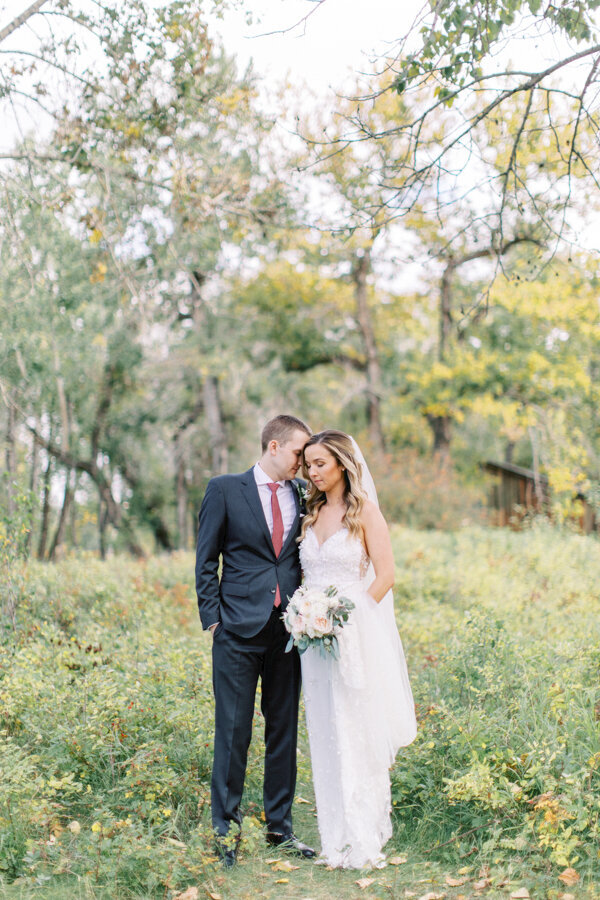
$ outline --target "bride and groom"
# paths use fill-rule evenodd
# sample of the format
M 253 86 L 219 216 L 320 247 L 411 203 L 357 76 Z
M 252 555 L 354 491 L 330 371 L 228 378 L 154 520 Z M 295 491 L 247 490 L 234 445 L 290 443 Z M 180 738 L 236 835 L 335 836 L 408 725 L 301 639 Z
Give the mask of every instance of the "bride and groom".
M 292 826 L 292 807 L 296 778 L 296 749 L 300 685 L 302 678 L 321 846 L 320 862 L 337 867 L 360 868 L 383 863 L 382 848 L 391 835 L 389 770 L 399 747 L 411 743 L 416 733 L 414 707 L 391 597 L 393 559 L 387 526 L 378 508 L 374 485 L 359 448 L 348 435 L 329 429 L 313 436 L 303 421 L 284 414 L 269 421 L 262 432 L 262 459 L 245 474 L 218 476 L 209 482 L 199 516 L 195 582 L 202 625 L 213 634 L 213 682 L 215 702 L 214 760 L 211 786 L 212 820 L 224 866 L 235 864 L 242 817 L 240 810 L 258 679 L 261 683 L 261 707 L 265 722 L 264 805 L 268 842 L 310 859 L 317 853 L 295 836 Z M 303 577 L 309 588 L 337 587 L 355 606 L 339 637 L 339 659 L 324 658 L 314 649 L 286 652 L 288 637 L 281 616 Z M 308 495 L 296 476 L 301 464 L 309 478 Z

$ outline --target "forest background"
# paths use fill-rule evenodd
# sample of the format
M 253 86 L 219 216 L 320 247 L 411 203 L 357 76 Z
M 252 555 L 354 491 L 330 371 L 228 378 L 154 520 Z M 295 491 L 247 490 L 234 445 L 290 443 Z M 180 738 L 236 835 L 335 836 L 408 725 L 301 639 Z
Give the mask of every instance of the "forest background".
M 251 68 L 240 72 L 207 23 L 222 7 L 189 2 L 151 9 L 142 4 L 84 7 L 62 5 L 35 4 L 19 28 L 14 17 L 3 35 L 3 110 L 7 124 L 2 164 L 1 427 L 4 462 L 2 516 L 9 519 L 30 502 L 34 523 L 27 536 L 27 552 L 52 559 L 68 547 L 146 551 L 193 546 L 197 510 L 209 475 L 242 469 L 254 462 L 261 423 L 282 409 L 294 411 L 318 430 L 326 425 L 347 429 L 365 445 L 383 489 L 382 502 L 390 519 L 420 526 L 444 526 L 482 518 L 489 485 L 479 466 L 487 459 L 504 460 L 547 473 L 556 519 L 572 515 L 579 495 L 596 504 L 598 479 L 598 258 L 593 248 L 597 207 L 597 90 L 590 52 L 568 50 L 535 80 L 508 66 L 494 74 L 462 50 L 428 44 L 418 66 L 398 43 L 344 94 L 310 100 L 300 84 L 271 84 L 261 92 Z M 592 33 L 546 19 L 542 23 L 562 39 L 594 46 Z M 445 40 L 475 41 L 450 5 Z M 481 42 L 481 58 L 504 35 L 499 29 Z M 511 6 L 505 28 L 514 20 L 526 28 L 524 11 Z M 446 64 L 452 58 L 471 75 Z
M 490 0 L 480 5 L 448 0 L 423 8 L 403 38 L 390 21 L 384 49 L 332 90 L 271 78 L 228 54 L 219 39 L 221 18 L 248 17 L 253 32 L 274 38 L 251 4 L 182 0 L 172 3 L 39 0 L 3 9 L 0 40 L 2 130 L 0 153 L 0 435 L 2 462 L 0 501 L 0 895 L 12 898 L 321 896 L 368 897 L 598 897 L 600 803 L 598 541 L 577 533 L 583 499 L 594 513 L 600 509 L 598 183 L 598 0 Z M 214 473 L 243 470 L 256 461 L 261 424 L 278 411 L 293 411 L 316 429 L 331 425 L 351 432 L 365 449 L 393 529 L 397 614 L 408 655 L 419 721 L 419 739 L 392 770 L 394 834 L 388 868 L 368 877 L 295 868 L 265 852 L 260 814 L 262 744 L 256 735 L 249 764 L 242 863 L 227 883 L 215 862 L 209 816 L 212 716 L 209 639 L 198 628 L 192 582 L 195 521 L 206 484 Z M 517 533 L 488 527 L 489 459 L 528 468 L 551 488 L 545 521 L 526 519 Z M 338 0 L 285 5 L 283 30 L 299 41 Z M 297 818 L 304 836 L 316 841 L 309 758 L 302 733 Z

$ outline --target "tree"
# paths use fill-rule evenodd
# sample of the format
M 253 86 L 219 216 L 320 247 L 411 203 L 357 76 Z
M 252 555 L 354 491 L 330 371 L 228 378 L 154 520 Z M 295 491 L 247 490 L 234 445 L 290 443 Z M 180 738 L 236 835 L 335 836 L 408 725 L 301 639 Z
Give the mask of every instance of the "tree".
M 556 230 L 556 240 L 575 238 L 568 214 L 569 205 L 576 193 L 600 187 L 593 159 L 600 125 L 599 110 L 594 84 L 600 60 L 600 46 L 593 14 L 599 3 L 569 0 L 557 6 L 530 0 L 494 0 L 481 6 L 445 0 L 435 5 L 399 45 L 397 58 L 390 62 L 388 88 L 405 98 L 420 97 L 420 111 L 408 121 L 390 123 L 389 131 L 403 133 L 409 147 L 407 155 L 401 162 L 395 175 L 403 177 L 394 202 L 399 212 L 407 208 L 415 184 L 452 170 L 467 188 L 486 183 L 483 175 L 475 182 L 482 124 L 490 126 L 513 118 L 505 112 L 521 97 L 520 112 L 511 129 L 502 136 L 505 161 L 495 181 L 497 229 L 501 231 L 509 198 L 533 216 L 539 215 L 535 193 L 549 155 L 555 158 L 553 180 L 546 183 L 564 209 Z M 541 32 L 579 44 L 576 51 L 567 50 L 560 59 L 528 71 L 496 64 L 493 59 L 501 47 L 510 50 L 515 35 L 539 38 Z M 436 118 L 440 109 L 450 110 L 452 127 L 431 147 L 423 140 L 432 118 Z M 541 134 L 545 140 L 538 140 L 537 168 L 531 164 L 530 139 Z M 407 52 L 407 41 L 414 41 L 418 26 L 420 46 L 413 52 Z
M 196 1 L 151 10 L 133 0 L 125 7 L 111 11 L 101 38 L 107 53 L 101 82 L 95 87 L 85 82 L 70 107 L 55 111 L 55 126 L 48 136 L 30 136 L 11 153 L 13 164 L 3 170 L 6 206 L 19 197 L 19 213 L 4 218 L 4 246 L 18 276 L 2 300 L 9 308 L 16 290 L 24 319 L 40 303 L 43 313 L 33 324 L 53 334 L 61 324 L 56 353 L 36 360 L 34 336 L 21 327 L 23 346 L 2 348 L 11 365 L 3 371 L 10 408 L 17 411 L 20 425 L 27 420 L 36 443 L 62 467 L 91 477 L 101 496 L 99 523 L 109 522 L 131 536 L 135 521 L 150 527 L 158 545 L 169 550 L 174 544 L 170 487 L 177 485 L 180 539 L 185 535 L 186 453 L 196 456 L 207 469 L 225 470 L 229 444 L 220 394 L 224 360 L 235 334 L 220 325 L 219 281 L 235 248 L 255 248 L 268 240 L 267 230 L 285 209 L 282 187 L 273 179 L 260 143 L 270 124 L 254 112 L 251 75 L 242 76 L 208 37 Z M 177 358 L 186 360 L 185 389 L 166 398 L 158 393 L 165 380 L 157 371 L 170 371 Z M 191 447 L 184 434 L 202 420 L 197 446 Z M 68 489 L 58 525 L 60 538 L 71 500 Z M 32 390 L 31 372 L 40 370 L 39 392 Z M 80 382 L 82 369 L 90 374 L 84 389 Z M 68 280 L 66 292 L 53 282 Z M 65 306 L 64 295 L 76 294 Z

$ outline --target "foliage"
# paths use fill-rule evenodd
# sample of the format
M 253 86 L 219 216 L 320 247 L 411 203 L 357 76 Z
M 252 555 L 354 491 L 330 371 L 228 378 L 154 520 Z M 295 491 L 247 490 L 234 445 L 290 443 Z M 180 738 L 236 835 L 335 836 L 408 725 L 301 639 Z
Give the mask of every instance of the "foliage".
M 484 502 L 485 498 L 481 486 L 472 483 L 452 465 L 451 460 L 441 464 L 439 460 L 423 455 L 413 448 L 403 448 L 373 465 L 373 472 L 378 488 L 378 500 L 387 519 L 415 528 L 452 530 L 465 525 L 484 522 L 487 514 Z
M 597 870 L 597 844 L 600 810 L 597 773 L 598 753 L 598 653 L 600 636 L 593 611 L 598 599 L 596 576 L 600 555 L 596 540 L 560 536 L 548 528 L 536 527 L 525 533 L 468 531 L 425 539 L 404 532 L 398 536 L 400 552 L 397 600 L 402 610 L 403 632 L 420 661 L 415 693 L 421 720 L 417 755 L 406 754 L 394 777 L 395 809 L 405 848 L 426 843 L 434 854 L 471 857 L 472 863 L 542 869 L 571 866 L 593 878 Z M 421 617 L 427 608 L 427 628 Z
M 538 0 L 492 0 L 484 5 L 466 5 L 453 0 L 444 0 L 431 6 L 434 10 L 433 23 L 424 24 L 420 32 L 423 43 L 420 51 L 406 61 L 397 84 L 398 90 L 418 77 L 431 73 L 439 73 L 451 84 L 461 87 L 481 72 L 481 64 L 491 53 L 510 27 L 516 23 L 528 25 L 534 23 L 539 28 L 549 24 L 553 30 L 579 43 L 592 41 L 596 33 L 595 11 L 599 5 L 598 0 L 567 0 L 558 6 L 544 5 Z
M 193 598 L 191 557 L 185 554 L 141 563 L 118 557 L 105 564 L 86 556 L 53 565 L 27 565 L 14 633 L 4 635 L 0 657 L 0 820 L 0 886 L 17 881 L 23 896 L 79 896 L 77 884 L 86 885 L 91 896 L 169 897 L 191 884 L 228 898 L 251 896 L 259 876 L 267 896 L 276 895 L 283 874 L 299 897 L 334 889 L 339 897 L 356 897 L 356 873 L 318 872 L 312 868 L 271 870 L 263 838 L 261 803 L 263 745 L 257 732 L 250 749 L 241 862 L 228 887 L 213 857 L 208 804 L 212 743 L 212 703 L 209 638 L 200 631 Z M 397 527 L 392 535 L 397 558 L 396 603 L 420 721 L 418 741 L 400 754 L 392 775 L 395 832 L 389 855 L 403 864 L 376 873 L 373 897 L 397 890 L 418 890 L 424 872 L 448 892 L 448 877 L 493 894 L 496 885 L 527 886 L 544 894 L 561 886 L 557 879 L 566 866 L 574 869 L 581 897 L 598 887 L 599 744 L 597 722 L 600 639 L 594 611 L 598 601 L 600 557 L 597 541 L 541 528 L 519 533 L 471 528 L 453 533 L 419 532 Z M 297 815 L 302 836 L 315 838 L 305 734 L 301 734 Z

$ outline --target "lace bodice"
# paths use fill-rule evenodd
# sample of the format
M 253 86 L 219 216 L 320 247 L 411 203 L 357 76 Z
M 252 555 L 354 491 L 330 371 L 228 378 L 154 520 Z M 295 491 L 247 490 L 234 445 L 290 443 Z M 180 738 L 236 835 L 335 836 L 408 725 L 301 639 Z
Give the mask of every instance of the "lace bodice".
M 358 538 L 350 536 L 347 528 L 343 527 L 335 532 L 320 545 L 312 526 L 309 526 L 300 547 L 300 559 L 306 584 L 312 588 L 325 588 L 333 584 L 339 588 L 360 582 L 367 572 L 369 561 L 362 543 Z

